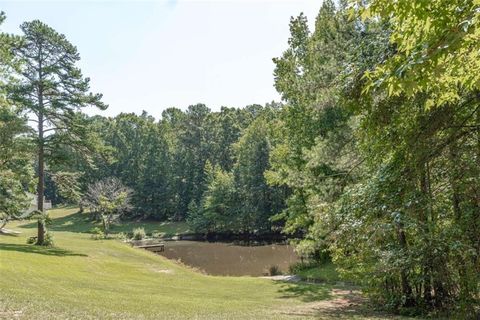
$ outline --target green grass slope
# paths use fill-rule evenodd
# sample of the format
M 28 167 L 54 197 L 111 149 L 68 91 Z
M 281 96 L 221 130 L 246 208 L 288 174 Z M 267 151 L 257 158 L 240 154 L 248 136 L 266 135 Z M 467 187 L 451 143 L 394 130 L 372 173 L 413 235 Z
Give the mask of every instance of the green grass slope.
M 53 232 L 56 246 L 52 248 L 41 248 L 26 244 L 26 238 L 35 234 L 34 224 L 27 222 L 10 223 L 7 228 L 23 232 L 20 236 L 0 236 L 0 319 L 311 319 L 370 319 L 370 316 L 346 310 L 333 314 L 316 310 L 314 305 L 332 300 L 332 285 L 297 284 L 276 282 L 266 279 L 247 277 L 214 277 L 201 274 L 152 253 L 131 247 L 117 240 L 92 240 L 87 232 L 91 227 L 75 209 L 57 209 L 50 212 L 53 222 L 50 228 Z M 172 233 L 184 226 L 150 225 L 146 229 Z M 123 226 L 128 231 L 137 225 Z
M 61 209 L 50 210 L 50 217 L 52 221 L 49 230 L 54 231 L 62 231 L 78 233 L 90 233 L 94 227 L 101 227 L 101 223 L 92 223 L 87 214 L 78 212 L 78 208 L 61 208 Z M 112 224 L 110 230 L 110 234 L 117 234 L 121 232 L 126 233 L 131 232 L 135 228 L 144 228 L 146 233 L 149 234 L 156 233 L 163 236 L 171 236 L 179 234 L 185 234 L 191 232 L 185 222 L 168 222 L 146 221 L 141 221 L 137 222 L 134 221 L 125 223 Z M 37 222 L 31 222 L 29 223 L 18 223 L 22 229 L 37 229 Z

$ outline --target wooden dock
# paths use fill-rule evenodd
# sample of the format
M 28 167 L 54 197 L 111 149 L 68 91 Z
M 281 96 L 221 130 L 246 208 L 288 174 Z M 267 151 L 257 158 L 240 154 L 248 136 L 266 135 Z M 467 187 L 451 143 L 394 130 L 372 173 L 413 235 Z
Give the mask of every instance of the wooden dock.
M 165 249 L 165 244 L 163 243 L 159 243 L 161 244 L 153 244 L 134 246 L 136 248 L 141 248 L 149 251 L 156 252 L 163 252 Z

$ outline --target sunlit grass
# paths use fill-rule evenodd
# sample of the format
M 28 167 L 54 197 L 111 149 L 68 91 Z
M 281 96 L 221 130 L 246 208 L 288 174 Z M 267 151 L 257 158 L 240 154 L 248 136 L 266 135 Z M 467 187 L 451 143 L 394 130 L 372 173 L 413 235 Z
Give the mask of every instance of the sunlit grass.
M 301 277 L 302 280 L 313 282 L 328 283 L 334 284 L 340 281 L 340 277 L 334 265 L 330 261 L 322 264 L 316 265 L 297 270 L 296 274 Z
M 63 208 L 61 209 L 51 210 L 49 215 L 52 221 L 49 229 L 53 231 L 62 231 L 80 233 L 91 233 L 94 227 L 100 227 L 101 223 L 96 223 L 91 220 L 89 213 L 82 213 L 78 212 L 78 208 Z M 144 228 L 145 232 L 150 235 L 154 233 L 164 236 L 173 236 L 173 235 L 189 233 L 190 231 L 187 224 L 184 222 L 175 222 L 143 221 L 130 221 L 128 222 L 120 222 L 112 224 L 110 229 L 110 233 L 115 234 L 123 232 L 124 233 L 129 233 L 136 228 Z M 36 228 L 37 226 L 36 222 L 29 222 L 21 223 L 22 222 L 15 224 L 24 229 L 29 229 Z

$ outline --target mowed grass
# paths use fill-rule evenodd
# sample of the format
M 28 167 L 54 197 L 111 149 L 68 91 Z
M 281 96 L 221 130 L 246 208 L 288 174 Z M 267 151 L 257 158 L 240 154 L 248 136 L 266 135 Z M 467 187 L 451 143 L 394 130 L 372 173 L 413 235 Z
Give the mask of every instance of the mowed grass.
M 330 262 L 327 262 L 321 265 L 309 267 L 296 271 L 296 275 L 298 275 L 301 279 L 305 281 L 325 283 L 331 283 L 333 284 L 341 281 L 340 277 L 336 269 L 334 264 Z
M 49 228 L 52 231 L 63 231 L 79 233 L 91 233 L 93 228 L 97 227 L 101 227 L 101 223 L 93 223 L 87 213 L 80 213 L 77 208 L 60 208 L 62 209 L 51 210 L 50 215 L 52 222 Z M 162 236 L 172 236 L 180 234 L 185 234 L 191 232 L 185 222 L 169 222 L 147 221 L 130 221 L 132 222 L 115 223 L 110 226 L 110 234 L 127 233 L 132 232 L 134 228 L 144 228 L 146 233 L 150 235 L 156 233 Z M 35 222 L 28 223 L 20 224 L 22 229 L 37 229 L 37 223 Z
M 57 209 L 50 212 L 53 222 L 49 229 L 54 231 L 55 248 L 43 248 L 26 244 L 26 237 L 36 234 L 31 222 L 10 223 L 7 228 L 23 232 L 20 236 L 0 236 L 0 319 L 314 319 L 369 319 L 373 317 L 356 312 L 332 314 L 314 311 L 314 304 L 332 299 L 332 285 L 322 285 L 283 283 L 254 277 L 218 277 L 203 275 L 152 253 L 131 247 L 118 240 L 93 240 L 83 227 L 74 225 L 78 223 L 86 223 L 75 209 Z

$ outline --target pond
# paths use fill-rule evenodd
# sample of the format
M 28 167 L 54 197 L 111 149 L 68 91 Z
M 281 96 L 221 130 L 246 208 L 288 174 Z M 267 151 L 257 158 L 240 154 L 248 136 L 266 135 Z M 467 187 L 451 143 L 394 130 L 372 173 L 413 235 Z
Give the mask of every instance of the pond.
M 284 273 L 288 272 L 288 267 L 299 260 L 292 246 L 283 244 L 275 244 L 251 246 L 238 245 L 231 243 L 211 242 L 189 241 L 170 241 L 165 243 L 165 250 L 158 253 L 170 259 L 179 260 L 184 264 L 193 267 L 211 275 L 250 276 L 258 276 L 267 275 L 268 271 L 271 266 L 276 266 Z

